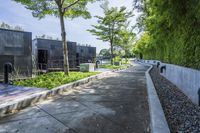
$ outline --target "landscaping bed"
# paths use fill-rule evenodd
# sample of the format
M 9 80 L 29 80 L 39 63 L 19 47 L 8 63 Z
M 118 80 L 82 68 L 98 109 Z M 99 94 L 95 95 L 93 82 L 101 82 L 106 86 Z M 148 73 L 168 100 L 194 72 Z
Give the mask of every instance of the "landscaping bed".
M 51 89 L 62 85 L 65 84 L 82 79 L 90 76 L 98 74 L 100 72 L 70 72 L 68 77 L 63 73 L 65 72 L 48 72 L 50 73 L 40 75 L 35 78 L 30 79 L 22 80 L 13 81 L 13 85 L 22 86 L 33 87 L 42 88 L 46 88 Z
M 127 68 L 127 65 L 122 65 L 118 66 L 109 64 L 103 64 L 99 65 L 99 68 L 114 69 L 123 69 Z
M 178 132 L 183 133 L 199 133 L 200 131 L 200 107 L 196 105 L 182 92 L 174 85 L 169 81 L 167 79 L 160 75 L 158 69 L 154 66 L 150 73 L 151 76 L 153 81 L 163 109 L 171 132 L 176 133 Z

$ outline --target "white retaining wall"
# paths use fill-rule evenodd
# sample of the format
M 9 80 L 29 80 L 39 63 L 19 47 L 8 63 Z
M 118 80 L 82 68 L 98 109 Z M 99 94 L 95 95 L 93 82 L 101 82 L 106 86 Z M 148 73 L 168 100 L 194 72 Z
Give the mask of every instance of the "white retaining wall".
M 183 93 L 189 97 L 194 103 L 198 104 L 199 99 L 198 96 L 198 91 L 200 87 L 200 71 L 198 70 L 188 68 L 175 65 L 162 63 L 162 65 L 166 65 L 166 71 L 164 71 L 162 75 L 174 84 L 180 89 L 181 89 Z
M 196 104 L 198 104 L 199 99 L 198 96 L 198 91 L 200 87 L 200 71 L 198 70 L 193 69 L 179 66 L 177 65 L 163 63 L 159 63 L 161 64 L 160 66 L 166 65 L 166 71 L 165 69 L 161 75 L 162 75 L 167 79 L 173 83 L 175 85 L 187 96 Z M 145 63 L 147 63 L 157 65 L 157 60 L 156 63 L 152 60 L 147 61 L 146 59 Z

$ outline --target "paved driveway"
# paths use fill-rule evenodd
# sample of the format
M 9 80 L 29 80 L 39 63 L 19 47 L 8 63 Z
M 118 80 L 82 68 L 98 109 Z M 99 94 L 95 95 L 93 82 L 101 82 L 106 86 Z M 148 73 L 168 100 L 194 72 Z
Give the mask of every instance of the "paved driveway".
M 25 109 L 21 111 L 16 114 L 0 119 L 0 133 L 6 133 L 4 132 L 13 133 L 141 133 L 150 132 L 149 125 L 150 125 L 147 98 L 145 75 L 146 67 L 138 65 L 135 66 L 123 71 L 118 72 L 114 72 L 105 78 L 100 80 L 97 80 L 88 84 L 77 87 L 70 91 L 66 92 L 62 95 L 38 104 L 34 106 Z

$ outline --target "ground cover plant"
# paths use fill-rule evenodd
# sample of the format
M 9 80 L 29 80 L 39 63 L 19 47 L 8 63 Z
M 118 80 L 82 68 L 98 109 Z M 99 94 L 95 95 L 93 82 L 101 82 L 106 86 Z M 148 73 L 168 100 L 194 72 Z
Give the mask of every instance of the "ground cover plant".
M 63 73 L 65 72 L 51 72 L 49 73 L 40 75 L 35 78 L 23 80 L 14 81 L 13 84 L 19 86 L 33 87 L 42 88 L 46 88 L 51 89 L 58 86 L 65 84 L 82 79 L 90 76 L 98 74 L 98 72 L 72 72 L 68 73 L 71 74 L 68 76 Z
M 108 64 L 102 64 L 98 66 L 100 67 L 99 68 L 113 69 L 127 68 L 127 66 L 123 65 L 119 66 Z

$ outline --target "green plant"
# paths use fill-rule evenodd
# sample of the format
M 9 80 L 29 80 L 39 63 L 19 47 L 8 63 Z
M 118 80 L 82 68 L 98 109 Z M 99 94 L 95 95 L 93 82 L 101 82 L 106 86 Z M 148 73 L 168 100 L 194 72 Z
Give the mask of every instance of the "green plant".
M 139 4 L 140 5 L 139 9 L 143 11 L 143 13 L 140 18 L 138 22 L 141 29 L 145 32 L 141 37 L 136 43 L 133 50 L 136 55 L 142 54 L 145 59 L 154 59 L 162 61 L 168 63 L 177 64 L 182 66 L 189 67 L 197 69 L 200 69 L 200 9 L 200 0 L 187 1 L 189 0 L 151 0 L 153 1 L 145 0 L 141 0 L 142 4 Z M 135 6 L 138 7 L 138 4 Z
M 123 58 L 122 60 L 122 64 L 130 65 L 128 64 L 130 64 L 129 60 L 131 59 L 128 58 Z
M 113 64 L 114 51 L 114 47 L 119 45 L 121 42 L 121 40 L 119 36 L 121 35 L 120 33 L 122 29 L 123 26 L 127 24 L 128 18 L 130 18 L 132 16 L 132 12 L 127 11 L 126 7 L 119 7 L 121 8 L 113 7 L 109 8 L 107 3 L 104 5 L 100 7 L 102 7 L 104 12 L 104 16 L 95 16 L 97 19 L 97 25 L 92 25 L 93 29 L 87 30 L 93 34 L 99 38 L 96 38 L 105 42 L 109 42 L 110 46 L 111 62 L 112 66 L 114 63 Z
M 46 88 L 51 89 L 58 86 L 75 81 L 81 79 L 97 74 L 99 73 L 95 72 L 70 72 L 70 75 L 68 76 L 63 73 L 65 72 L 51 72 L 49 73 L 40 75 L 35 78 L 23 80 L 14 81 L 13 83 L 14 85 L 23 86 L 33 87 L 42 88 Z
M 127 66 L 121 65 L 122 66 L 117 66 L 109 64 L 102 64 L 98 66 L 100 67 L 99 68 L 113 69 L 126 68 L 127 68 Z
M 115 56 L 114 61 L 121 61 L 122 60 L 120 56 Z

